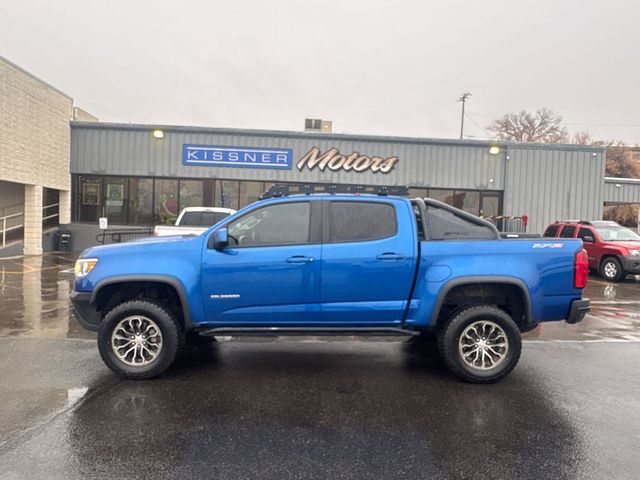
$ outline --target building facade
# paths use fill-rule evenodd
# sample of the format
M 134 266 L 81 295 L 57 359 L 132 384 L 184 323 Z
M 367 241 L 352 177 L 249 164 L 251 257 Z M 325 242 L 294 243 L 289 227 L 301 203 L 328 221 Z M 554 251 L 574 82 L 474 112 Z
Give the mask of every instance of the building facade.
M 189 206 L 221 206 L 238 209 L 254 201 L 273 183 L 320 184 L 409 185 L 412 196 L 427 196 L 447 202 L 474 214 L 490 217 L 527 215 L 529 222 L 528 231 L 539 232 L 550 222 L 560 218 L 602 218 L 605 149 L 601 147 L 563 145 L 519 144 L 315 133 L 71 122 L 71 167 L 73 186 L 73 221 L 83 223 L 97 223 L 99 217 L 108 217 L 110 225 L 146 225 L 171 222 L 182 208 Z
M 24 254 L 42 254 L 42 233 L 48 219 L 54 219 L 56 223 L 69 223 L 71 210 L 70 149 L 70 120 L 72 116 L 73 101 L 71 97 L 0 56 L 0 249 L 13 234 L 19 232 L 24 241 Z

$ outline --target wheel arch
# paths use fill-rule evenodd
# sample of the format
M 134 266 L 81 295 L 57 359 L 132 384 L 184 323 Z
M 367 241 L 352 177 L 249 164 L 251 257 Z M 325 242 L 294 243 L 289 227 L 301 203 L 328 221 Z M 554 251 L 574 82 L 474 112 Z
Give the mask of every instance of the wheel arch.
M 108 300 L 113 294 L 104 299 L 103 295 L 117 285 L 134 284 L 154 284 L 172 288 L 175 292 L 180 302 L 179 306 L 185 330 L 191 329 L 192 323 L 188 298 L 183 285 L 178 278 L 167 275 L 121 275 L 107 278 L 99 282 L 92 292 L 90 300 L 90 305 L 99 310 L 107 304 Z
M 529 290 L 524 281 L 518 278 L 506 276 L 466 276 L 453 279 L 444 284 L 440 290 L 433 309 L 430 323 L 432 327 L 437 327 L 441 320 L 440 317 L 443 312 L 443 307 L 449 295 L 459 289 L 466 287 L 478 287 L 482 285 L 487 285 L 493 287 L 504 285 L 508 286 L 518 293 L 524 302 L 523 316 L 522 320 L 514 319 L 521 330 L 526 331 L 532 329 L 536 324 L 533 316 L 532 307 L 532 303 Z
M 607 259 L 612 258 L 616 259 L 618 262 L 622 263 L 620 257 L 622 256 L 618 253 L 612 252 L 607 252 L 603 254 L 602 253 L 598 266 L 598 270 L 600 270 L 603 264 Z

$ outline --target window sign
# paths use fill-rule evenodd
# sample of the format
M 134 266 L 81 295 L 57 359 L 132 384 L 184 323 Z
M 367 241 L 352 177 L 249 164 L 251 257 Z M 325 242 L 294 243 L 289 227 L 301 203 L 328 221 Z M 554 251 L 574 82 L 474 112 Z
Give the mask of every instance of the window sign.
M 258 148 L 194 145 L 183 144 L 182 161 L 183 165 L 197 166 L 259 168 L 269 169 L 288 170 L 292 169 L 292 149 Z
M 99 205 L 100 197 L 100 183 L 82 183 L 82 205 Z

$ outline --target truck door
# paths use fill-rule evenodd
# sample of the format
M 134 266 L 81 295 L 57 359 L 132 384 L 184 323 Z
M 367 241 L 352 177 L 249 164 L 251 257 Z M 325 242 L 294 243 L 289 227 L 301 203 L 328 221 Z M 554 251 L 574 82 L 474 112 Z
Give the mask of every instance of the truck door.
M 328 325 L 392 326 L 400 323 L 409 296 L 414 274 L 417 245 L 414 216 L 408 204 L 401 202 L 374 200 L 355 199 L 323 201 L 323 245 L 320 289 L 323 322 Z
M 267 324 L 275 326 L 318 322 L 320 317 L 319 290 L 321 243 L 320 233 L 321 201 L 290 201 L 267 205 L 251 211 L 227 224 L 229 245 L 220 251 L 205 245 L 203 254 L 202 277 L 203 294 L 208 321 L 212 323 L 239 326 Z

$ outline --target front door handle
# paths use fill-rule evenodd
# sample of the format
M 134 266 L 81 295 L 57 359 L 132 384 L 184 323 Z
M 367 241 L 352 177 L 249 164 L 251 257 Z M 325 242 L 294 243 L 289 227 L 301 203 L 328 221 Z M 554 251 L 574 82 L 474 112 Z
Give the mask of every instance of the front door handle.
M 288 263 L 298 264 L 305 263 L 310 263 L 314 261 L 314 259 L 315 258 L 302 255 L 296 255 L 286 259 L 287 264 Z
M 405 258 L 405 255 L 392 252 L 387 252 L 378 255 L 375 257 L 379 260 L 401 260 Z

